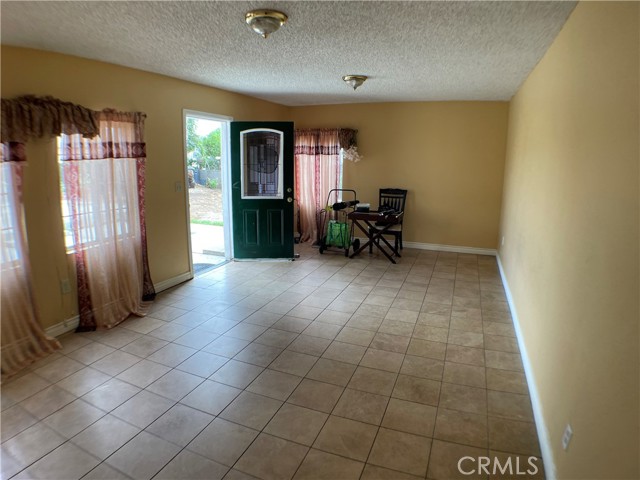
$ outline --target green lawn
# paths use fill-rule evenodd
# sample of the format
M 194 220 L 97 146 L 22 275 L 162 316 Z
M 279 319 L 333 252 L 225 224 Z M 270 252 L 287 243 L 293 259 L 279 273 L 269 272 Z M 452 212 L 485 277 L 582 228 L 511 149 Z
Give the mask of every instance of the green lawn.
M 191 218 L 190 223 L 197 224 L 207 225 L 216 226 L 223 226 L 223 221 L 210 220 L 192 219 Z

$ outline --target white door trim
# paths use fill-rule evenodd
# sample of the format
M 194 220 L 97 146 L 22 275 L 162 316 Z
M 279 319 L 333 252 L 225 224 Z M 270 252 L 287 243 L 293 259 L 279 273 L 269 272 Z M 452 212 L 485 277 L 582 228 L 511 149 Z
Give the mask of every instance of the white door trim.
M 233 257 L 233 245 L 231 239 L 232 226 L 231 203 L 231 188 L 229 136 L 229 123 L 233 121 L 233 117 L 215 114 L 188 109 L 183 109 L 182 123 L 183 129 L 183 151 L 184 191 L 186 211 L 187 227 L 187 235 L 190 276 L 194 278 L 192 247 L 190 225 L 190 208 L 189 201 L 187 155 L 186 128 L 186 121 L 188 117 L 221 122 L 222 126 L 221 131 L 221 176 L 223 183 L 223 216 L 225 248 L 225 259 L 230 261 Z

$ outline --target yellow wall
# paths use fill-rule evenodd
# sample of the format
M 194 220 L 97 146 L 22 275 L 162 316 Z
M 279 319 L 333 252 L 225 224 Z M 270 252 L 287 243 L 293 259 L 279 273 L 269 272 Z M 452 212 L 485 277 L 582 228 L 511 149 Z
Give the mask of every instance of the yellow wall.
M 297 127 L 347 126 L 359 129 L 359 145 L 365 161 L 345 166 L 345 186 L 356 189 L 361 200 L 377 203 L 377 189 L 386 186 L 409 188 L 405 234 L 406 241 L 486 248 L 496 248 L 502 186 L 508 103 L 502 102 L 395 103 L 291 108 L 151 73 L 54 53 L 3 46 L 1 94 L 5 98 L 26 94 L 49 95 L 96 109 L 108 107 L 129 111 L 142 111 L 148 114 L 145 131 L 148 157 L 147 182 L 147 219 L 150 266 L 153 280 L 158 283 L 188 272 L 188 249 L 184 192 L 175 192 L 175 182 L 184 182 L 182 112 L 183 108 L 231 116 L 238 120 L 295 120 Z M 60 280 L 75 278 L 73 263 L 65 256 L 60 218 L 55 142 L 52 138 L 28 144 L 29 165 L 25 182 L 25 203 L 36 300 L 45 328 L 76 315 L 75 294 L 60 294 Z
M 147 113 L 145 133 L 148 157 L 147 180 L 147 220 L 149 256 L 152 279 L 157 283 L 188 272 L 187 222 L 184 192 L 175 192 L 175 182 L 184 182 L 182 109 L 188 109 L 230 116 L 237 120 L 287 120 L 288 108 L 268 102 L 159 75 L 80 58 L 40 51 L 2 46 L 1 94 L 4 99 L 24 94 L 49 95 L 96 109 L 109 107 L 127 111 L 142 111 Z M 55 140 L 44 140 L 28 146 L 29 164 L 25 180 L 25 204 L 36 301 L 45 328 L 76 315 L 76 300 L 74 294 L 60 295 L 60 279 L 75 277 L 75 272 L 65 256 L 61 226 L 55 146 Z
M 62 55 L 8 47 L 2 47 L 2 97 L 25 94 L 50 95 L 98 109 L 106 107 L 147 112 L 149 252 L 153 279 L 157 283 L 188 271 L 184 193 L 174 192 L 174 183 L 183 180 L 182 108 L 186 108 L 253 120 L 295 120 L 297 127 L 350 127 L 358 129 L 363 162 L 345 166 L 345 186 L 356 189 L 361 200 L 375 203 L 379 186 L 408 187 L 406 241 L 494 248 L 502 235 L 506 241 L 499 254 L 514 300 L 531 369 L 559 478 L 638 478 L 639 373 L 638 364 L 639 222 L 638 3 L 595 2 L 579 4 L 552 46 L 509 105 L 499 102 L 392 103 L 288 108 L 239 95 L 149 73 Z M 45 328 L 75 314 L 75 298 L 59 294 L 59 280 L 75 275 L 65 256 L 61 230 L 54 145 L 50 140 L 30 144 L 25 199 L 37 302 Z M 560 447 L 561 432 L 569 421 L 575 433 L 567 453 Z M 502 218 L 498 232 L 502 196 Z
M 355 189 L 360 200 L 377 206 L 379 188 L 388 187 L 405 188 L 409 190 L 404 227 L 404 241 L 496 249 L 501 203 L 508 108 L 507 102 L 415 102 L 398 103 L 357 104 L 292 108 L 292 115 L 297 128 L 314 127 L 347 127 L 358 129 L 358 149 L 365 159 L 357 163 L 345 162 L 344 187 Z
M 639 128 L 639 3 L 587 2 L 578 5 L 554 43 L 511 102 L 501 230 L 506 242 L 499 252 L 516 307 L 532 371 L 539 397 L 559 478 L 639 478 L 639 329 Z M 574 434 L 568 451 L 562 451 L 561 439 L 566 423 L 572 424 Z

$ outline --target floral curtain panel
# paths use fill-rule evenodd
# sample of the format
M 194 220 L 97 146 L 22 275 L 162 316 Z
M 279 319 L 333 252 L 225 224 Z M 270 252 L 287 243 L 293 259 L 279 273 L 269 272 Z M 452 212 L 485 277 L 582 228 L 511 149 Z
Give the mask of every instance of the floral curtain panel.
M 25 160 L 23 144 L 16 142 L 2 144 L 0 159 L 1 174 L 0 189 L 1 249 L 1 335 L 1 366 L 2 376 L 10 376 L 39 358 L 61 347 L 56 340 L 46 336 L 39 323 L 33 301 L 27 241 L 25 233 L 22 197 L 22 183 L 23 165 Z
M 76 264 L 80 323 L 77 331 L 85 331 L 113 327 L 127 318 L 130 314 L 146 315 L 146 303 L 156 296 L 151 280 L 147 258 L 144 197 L 145 189 L 145 144 L 142 137 L 145 115 L 138 113 L 124 113 L 106 110 L 99 114 L 100 135 L 91 139 L 84 138 L 79 134 L 61 135 L 60 168 L 64 187 L 63 194 L 72 229 L 72 243 L 66 247 L 74 252 Z
M 301 241 L 317 241 L 320 229 L 318 215 L 320 210 L 324 208 L 330 189 L 340 188 L 341 173 L 340 154 L 341 148 L 347 149 L 355 144 L 356 131 L 349 129 L 300 129 L 295 131 L 295 193 L 300 211 L 300 225 Z

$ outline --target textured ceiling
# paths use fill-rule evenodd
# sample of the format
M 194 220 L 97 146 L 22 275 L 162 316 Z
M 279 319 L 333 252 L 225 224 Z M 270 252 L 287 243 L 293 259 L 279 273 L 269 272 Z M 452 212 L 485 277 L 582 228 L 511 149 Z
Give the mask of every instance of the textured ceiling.
M 70 54 L 163 74 L 288 105 L 405 101 L 461 100 L 509 100 L 550 45 L 574 7 L 576 2 L 467 2 L 387 1 L 201 2 L 176 1 L 144 2 L 1 2 L 1 43 Z M 289 15 L 289 22 L 266 40 L 251 31 L 244 21 L 244 14 L 252 8 L 275 8 Z M 355 93 L 340 78 L 347 74 L 365 74 L 371 78 Z

